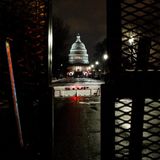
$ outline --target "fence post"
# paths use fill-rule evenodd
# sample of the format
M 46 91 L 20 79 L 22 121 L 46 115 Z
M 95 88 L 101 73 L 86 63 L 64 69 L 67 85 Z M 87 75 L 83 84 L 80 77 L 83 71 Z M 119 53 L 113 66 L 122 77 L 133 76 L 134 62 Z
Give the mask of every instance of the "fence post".
M 101 93 L 101 130 L 101 150 L 102 160 L 106 160 L 106 159 L 110 160 L 114 159 L 114 149 L 115 151 L 114 145 L 115 139 L 114 141 L 115 129 L 115 99 L 116 91 L 115 86 L 118 79 L 119 78 L 117 78 L 120 72 L 121 66 L 121 1 L 115 0 L 108 0 L 106 1 L 107 9 L 106 7 L 107 17 L 107 47 L 109 59 L 108 58 L 109 71 L 110 73 L 105 76 L 105 83 L 102 87 Z
M 142 158 L 142 145 L 143 129 L 143 122 L 144 106 L 144 99 L 141 95 L 137 96 L 133 98 L 132 113 L 131 126 L 130 143 L 130 160 L 141 160 Z
M 114 156 L 114 152 L 115 148 L 114 144 L 115 132 L 115 113 L 114 109 L 115 103 L 115 98 L 112 92 L 112 88 L 111 84 L 106 84 L 108 85 L 102 85 L 101 90 L 102 88 L 101 101 L 101 160 L 112 160 Z

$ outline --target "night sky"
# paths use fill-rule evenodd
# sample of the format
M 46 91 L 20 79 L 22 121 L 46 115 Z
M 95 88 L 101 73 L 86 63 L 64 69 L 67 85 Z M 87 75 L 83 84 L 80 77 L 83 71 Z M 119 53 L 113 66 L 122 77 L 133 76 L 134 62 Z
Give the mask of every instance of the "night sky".
M 106 1 L 104 0 L 58 0 L 54 0 L 54 12 L 56 16 L 61 18 L 64 22 L 66 24 L 70 26 L 71 40 L 70 38 L 71 45 L 75 40 L 75 35 L 80 32 L 82 42 L 84 42 L 88 51 L 89 56 L 90 55 L 94 52 L 94 48 L 97 42 L 102 41 L 106 36 Z

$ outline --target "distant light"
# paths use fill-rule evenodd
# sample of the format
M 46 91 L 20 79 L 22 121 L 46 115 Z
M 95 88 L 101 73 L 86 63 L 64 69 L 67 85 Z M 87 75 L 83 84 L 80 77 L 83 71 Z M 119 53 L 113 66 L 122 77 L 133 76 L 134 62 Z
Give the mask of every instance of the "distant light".
M 91 70 L 91 67 L 89 65 L 88 70 Z
M 104 60 L 107 60 L 108 58 L 108 54 L 104 54 L 103 57 Z
M 97 65 L 99 65 L 99 62 L 97 61 L 94 63 Z
M 134 38 L 131 36 L 128 41 L 130 45 L 133 45 L 134 41 Z
M 91 68 L 94 68 L 94 65 L 92 63 Z
M 74 72 L 68 72 L 69 77 L 70 76 L 73 76 L 74 74 Z
M 82 71 L 82 67 L 80 66 L 76 66 L 75 69 L 77 71 Z
M 83 74 L 83 75 L 88 76 L 88 72 L 84 71 Z
M 71 101 L 76 102 L 80 100 L 80 96 L 73 96 L 69 98 L 70 100 Z
M 59 65 L 62 67 L 63 65 L 64 64 Z

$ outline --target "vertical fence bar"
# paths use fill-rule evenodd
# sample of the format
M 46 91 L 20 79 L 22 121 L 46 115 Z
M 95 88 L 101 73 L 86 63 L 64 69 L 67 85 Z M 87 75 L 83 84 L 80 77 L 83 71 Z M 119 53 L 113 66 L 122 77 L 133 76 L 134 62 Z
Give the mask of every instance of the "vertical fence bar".
M 108 60 L 111 73 L 116 73 L 120 71 L 121 61 L 121 2 L 116 0 L 108 0 L 107 3 L 107 46 L 109 58 Z
M 13 102 L 14 111 L 16 120 L 16 123 L 18 131 L 18 135 L 20 146 L 23 147 L 24 145 L 22 134 L 20 119 L 19 114 L 17 99 L 16 92 L 14 77 L 12 62 L 11 56 L 10 45 L 8 41 L 6 41 L 6 48 L 8 63 L 10 77 L 11 85 L 12 94 Z
M 51 108 L 52 106 L 51 113 L 52 111 L 51 116 L 52 116 L 51 121 L 51 135 L 52 133 L 51 138 L 52 143 L 51 150 L 51 155 L 53 158 L 54 142 L 54 93 L 52 85 L 52 68 L 53 64 L 52 66 L 53 60 L 52 62 L 53 56 L 53 0 L 48 0 L 48 84 L 49 96 L 48 98 L 51 103 Z
M 102 160 L 110 159 L 110 160 L 114 158 L 114 145 L 115 125 L 115 103 L 116 87 L 115 89 L 116 82 L 118 78 L 118 73 L 120 72 L 121 64 L 121 2 L 116 0 L 107 0 L 106 2 L 107 8 L 106 6 L 107 18 L 107 47 L 109 59 L 108 60 L 109 69 L 110 73 L 106 75 L 105 80 L 105 85 L 102 85 L 101 95 L 101 147 L 101 154 Z
M 111 84 L 105 84 L 107 85 L 102 85 L 101 90 L 101 125 L 101 160 L 105 160 L 108 159 L 112 160 L 114 156 L 114 137 L 115 125 L 114 120 L 115 122 L 114 108 L 115 104 L 115 100 L 114 96 L 112 92 L 112 88 Z
M 142 140 L 143 134 L 142 136 L 143 132 L 143 122 L 144 106 L 144 100 L 143 96 L 138 96 L 134 98 L 133 99 L 132 115 L 131 124 L 131 128 L 130 145 L 130 160 L 141 160 L 142 158 Z
M 48 10 L 49 14 L 48 12 L 48 78 L 49 86 L 51 86 L 52 78 L 52 66 L 53 50 L 53 0 L 49 0 L 48 7 L 49 7 Z

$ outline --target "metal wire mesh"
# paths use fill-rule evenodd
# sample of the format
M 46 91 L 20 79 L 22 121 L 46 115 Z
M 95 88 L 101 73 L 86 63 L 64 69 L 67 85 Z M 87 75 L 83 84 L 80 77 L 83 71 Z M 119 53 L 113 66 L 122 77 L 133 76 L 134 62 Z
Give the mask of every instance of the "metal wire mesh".
M 160 35 L 160 2 L 155 0 L 145 0 L 141 1 L 133 0 L 124 0 L 121 4 L 121 14 L 122 36 L 122 67 L 126 70 L 134 70 L 138 69 L 138 63 L 144 63 L 146 64 L 145 69 L 155 70 L 159 70 L 160 68 L 160 52 L 159 54 L 160 46 L 159 41 Z M 141 57 L 140 52 L 139 54 L 138 48 L 140 47 L 139 42 L 142 37 L 143 37 L 143 41 L 145 41 L 145 39 L 149 38 L 151 44 L 147 43 L 144 42 L 142 48 L 147 48 L 149 53 Z M 137 62 L 140 61 L 142 62 Z
M 122 66 L 125 71 L 131 70 L 132 71 L 141 70 L 156 71 L 160 69 L 160 11 L 160 2 L 155 0 L 145 0 L 141 1 L 133 0 L 124 0 L 121 4 L 121 8 L 122 42 Z M 160 113 L 159 107 L 160 105 L 160 101 L 147 98 L 145 100 L 144 116 L 143 133 L 143 143 L 142 158 L 143 160 L 160 159 L 160 140 L 159 129 L 160 125 L 159 121 Z
M 145 101 L 145 105 L 144 112 L 145 110 L 144 116 L 143 133 L 143 147 L 142 154 L 143 160 L 151 160 L 156 159 L 156 160 L 160 159 L 160 119 L 159 121 L 160 115 L 160 99 L 156 100 L 150 99 L 151 98 L 146 98 Z
M 116 103 L 115 104 L 115 155 L 116 159 L 120 159 L 123 158 L 127 159 L 129 155 L 129 139 L 130 135 L 131 121 L 131 114 L 132 100 L 130 99 L 117 99 Z

